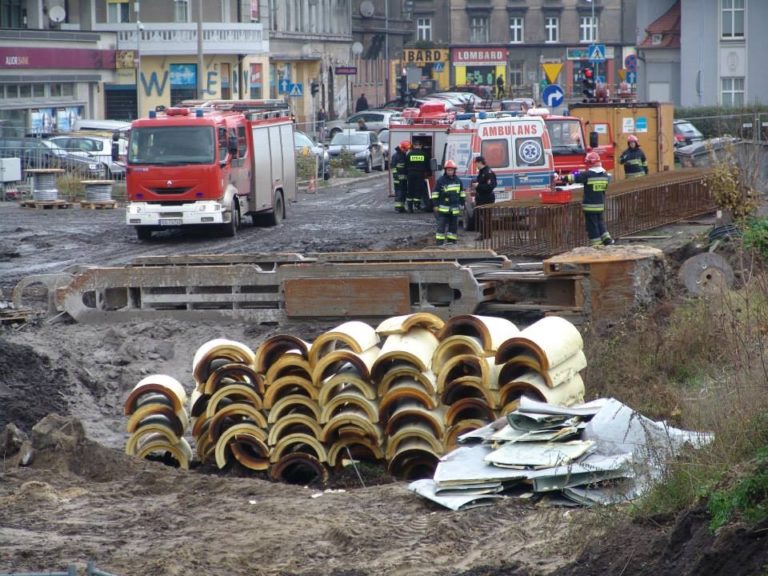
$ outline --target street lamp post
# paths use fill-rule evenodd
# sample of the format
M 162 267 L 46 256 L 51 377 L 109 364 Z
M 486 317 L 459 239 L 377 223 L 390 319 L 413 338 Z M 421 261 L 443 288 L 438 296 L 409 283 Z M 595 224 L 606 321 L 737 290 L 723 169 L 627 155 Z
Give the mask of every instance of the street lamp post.
M 140 41 L 142 25 L 140 19 L 140 0 L 135 0 L 134 7 L 136 19 L 136 55 L 134 65 L 135 63 L 136 77 L 136 96 L 137 118 L 141 117 L 142 113 L 141 104 L 141 64 Z
M 385 4 L 385 62 L 386 66 L 385 75 L 385 102 L 390 101 L 390 62 L 389 39 L 389 0 L 384 0 Z

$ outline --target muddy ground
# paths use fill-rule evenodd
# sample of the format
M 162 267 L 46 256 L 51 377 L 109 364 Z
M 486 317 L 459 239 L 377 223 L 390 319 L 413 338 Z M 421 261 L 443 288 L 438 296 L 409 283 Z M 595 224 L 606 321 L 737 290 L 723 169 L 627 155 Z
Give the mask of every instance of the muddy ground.
M 122 407 L 129 390 L 147 373 L 164 373 L 176 377 L 191 390 L 191 359 L 201 343 L 222 336 L 255 346 L 281 328 L 232 322 L 198 323 L 164 320 L 92 326 L 43 319 L 19 325 L 3 325 L 0 334 L 0 431 L 10 422 L 27 434 L 44 418 L 33 439 L 36 451 L 30 466 L 17 467 L 17 457 L 0 452 L 0 572 L 62 569 L 94 560 L 99 568 L 121 576 L 178 574 L 396 576 L 426 575 L 469 576 L 556 574 L 571 576 L 601 574 L 756 574 L 766 558 L 765 531 L 732 528 L 713 536 L 706 529 L 707 516 L 702 510 L 648 524 L 633 524 L 599 537 L 600 511 L 543 507 L 535 502 L 511 500 L 463 512 L 451 512 L 419 498 L 378 470 L 365 470 L 363 488 L 355 476 L 338 476 L 331 489 L 275 483 L 238 471 L 176 470 L 160 463 L 135 460 L 121 453 L 127 439 Z M 402 215 L 393 212 L 383 175 L 340 184 L 311 195 L 303 193 L 284 224 L 271 229 L 245 227 L 234 240 L 169 232 L 143 244 L 124 223 L 122 210 L 35 210 L 0 202 L 0 285 L 7 299 L 17 281 L 26 275 L 60 271 L 72 265 L 123 265 L 136 256 L 191 253 L 308 252 L 396 249 L 429 245 L 434 229 L 430 214 Z M 290 332 L 310 341 L 333 325 L 311 323 L 291 326 Z M 463 235 L 462 244 L 470 246 L 474 235 Z

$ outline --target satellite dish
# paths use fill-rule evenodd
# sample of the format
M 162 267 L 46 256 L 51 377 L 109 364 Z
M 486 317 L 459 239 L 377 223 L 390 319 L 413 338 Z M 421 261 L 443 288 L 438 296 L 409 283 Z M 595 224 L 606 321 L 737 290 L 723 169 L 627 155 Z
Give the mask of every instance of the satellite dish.
M 353 55 L 360 55 L 363 51 L 363 45 L 359 42 L 354 42 L 351 48 Z
M 48 16 L 51 21 L 55 23 L 59 23 L 64 21 L 66 17 L 65 9 L 61 6 L 52 6 L 48 11 Z
M 369 0 L 364 0 L 360 5 L 360 14 L 364 17 L 368 18 L 374 16 L 375 9 L 373 3 Z

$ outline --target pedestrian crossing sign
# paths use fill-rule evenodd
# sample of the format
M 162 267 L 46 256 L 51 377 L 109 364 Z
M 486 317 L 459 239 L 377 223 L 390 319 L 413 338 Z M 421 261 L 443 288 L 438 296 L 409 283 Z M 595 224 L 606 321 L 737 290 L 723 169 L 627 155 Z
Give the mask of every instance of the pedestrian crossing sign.
M 588 60 L 595 62 L 601 62 L 605 61 L 606 57 L 606 51 L 605 44 L 594 44 L 590 46 L 588 52 Z

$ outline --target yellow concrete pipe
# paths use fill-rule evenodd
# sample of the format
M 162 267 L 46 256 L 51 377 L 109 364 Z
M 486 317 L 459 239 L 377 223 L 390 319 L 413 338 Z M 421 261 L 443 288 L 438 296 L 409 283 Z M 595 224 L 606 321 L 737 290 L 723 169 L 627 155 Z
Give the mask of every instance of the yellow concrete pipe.
M 153 394 L 159 394 L 163 396 L 167 399 L 169 405 L 177 412 L 185 409 L 185 405 L 187 401 L 187 395 L 182 384 L 177 380 L 170 376 L 162 374 L 153 374 L 144 378 L 134 386 L 124 404 L 124 414 L 130 416 L 142 403 L 142 399 L 146 400 L 146 396 Z
M 583 380 L 579 374 L 555 387 L 551 388 L 547 385 L 543 377 L 537 372 L 529 371 L 516 379 L 503 385 L 500 391 L 501 401 L 503 405 L 502 413 L 505 414 L 517 408 L 517 403 L 522 395 L 528 395 L 536 400 L 562 406 L 569 406 L 583 402 L 585 390 Z
M 380 350 L 378 346 L 374 346 L 360 353 L 356 353 L 350 350 L 335 350 L 325 355 L 317 361 L 313 368 L 312 375 L 312 380 L 316 387 L 320 388 L 325 380 L 343 368 L 348 365 L 356 372 L 360 379 L 365 381 L 370 380 L 372 366 L 380 354 Z
M 214 370 L 220 365 L 230 363 L 240 363 L 255 368 L 255 354 L 248 346 L 239 342 L 222 338 L 210 340 L 199 347 L 193 358 L 193 376 L 197 386 L 203 385 Z
M 266 375 L 269 368 L 279 359 L 286 355 L 299 357 L 308 360 L 308 352 L 310 344 L 302 339 L 291 335 L 286 335 L 280 334 L 268 338 L 257 347 L 255 354 L 254 368 L 258 373 Z
M 379 417 L 378 402 L 367 398 L 358 390 L 354 388 L 350 388 L 333 397 L 326 404 L 320 403 L 321 412 L 319 422 L 325 424 L 336 414 L 341 412 L 356 411 L 362 411 L 372 423 L 378 423 Z
M 308 359 L 296 354 L 286 354 L 274 361 L 267 371 L 265 386 L 267 388 L 274 382 L 287 375 L 299 375 L 312 382 L 312 368 Z
M 386 424 L 395 410 L 401 406 L 408 405 L 416 403 L 428 410 L 436 410 L 439 406 L 438 401 L 436 396 L 425 391 L 423 387 L 408 379 L 401 379 L 395 383 L 379 401 L 379 416 L 382 423 Z
M 474 354 L 459 354 L 447 359 L 445 363 L 442 365 L 436 381 L 437 386 L 436 391 L 440 395 L 446 387 L 446 383 L 449 383 L 458 377 L 471 376 L 477 377 L 479 382 L 487 389 L 494 390 L 498 389 L 498 371 L 493 357 L 485 357 Z
M 515 336 L 520 332 L 516 325 L 507 319 L 497 317 L 473 315 L 458 315 L 449 319 L 439 333 L 438 337 L 441 341 L 451 336 L 458 335 L 463 335 L 476 337 L 482 342 L 483 356 L 493 356 L 503 342 Z
M 253 367 L 240 363 L 227 363 L 218 367 L 211 373 L 203 386 L 201 391 L 208 395 L 212 395 L 220 388 L 227 385 L 237 383 L 248 385 L 254 389 L 258 395 L 263 395 L 265 387 L 264 377 L 256 372 Z
M 322 428 L 316 419 L 306 414 L 298 413 L 286 414 L 270 427 L 268 435 L 268 442 L 269 446 L 275 446 L 281 438 L 289 434 L 300 432 L 311 435 L 319 440 L 322 435 Z
M 287 375 L 279 378 L 275 381 L 267 386 L 263 399 L 263 403 L 264 409 L 269 410 L 280 398 L 294 394 L 302 394 L 313 400 L 317 401 L 319 391 L 308 378 L 298 375 Z
M 382 321 L 375 330 L 382 337 L 394 334 L 404 334 L 415 328 L 424 328 L 436 334 L 442 329 L 445 323 L 441 318 L 433 314 L 426 312 L 419 312 L 406 315 L 390 317 Z
M 311 435 L 302 433 L 293 433 L 282 437 L 277 444 L 270 452 L 269 459 L 272 464 L 277 463 L 286 453 L 297 452 L 302 452 L 307 453 L 315 457 L 319 462 L 324 463 L 328 461 L 327 452 L 323 444 Z
M 506 340 L 499 348 L 495 356 L 496 364 L 504 364 L 517 356 L 531 355 L 536 361 L 538 365 L 538 371 L 542 373 L 559 364 L 583 349 L 583 339 L 577 328 L 570 322 L 563 318 L 555 316 L 547 316 L 521 331 L 518 335 Z
M 136 455 L 140 458 L 146 458 L 152 454 L 158 454 L 163 456 L 168 452 L 176 460 L 181 468 L 187 470 L 192 459 L 192 451 L 187 441 L 183 438 L 179 439 L 177 443 L 171 444 L 166 442 L 164 439 L 159 438 L 148 442 L 141 445 Z
M 415 385 L 419 385 L 427 394 L 436 396 L 436 377 L 430 370 L 423 372 L 418 369 L 408 362 L 402 361 L 391 365 L 380 379 L 374 382 L 378 382 L 377 387 L 377 394 L 379 398 L 383 398 L 387 394 L 391 387 L 397 383 L 404 381 L 412 382 Z
M 438 340 L 432 332 L 423 328 L 415 328 L 404 334 L 392 334 L 387 337 L 381 349 L 381 353 L 373 365 L 371 376 L 374 381 L 380 381 L 388 370 L 404 363 L 411 365 L 420 372 L 425 372 L 430 369 L 431 359 L 438 344 Z
M 400 429 L 411 424 L 419 422 L 426 424 L 432 429 L 433 436 L 442 442 L 445 434 L 445 427 L 444 423 L 445 413 L 445 407 L 438 407 L 437 409 L 431 410 L 426 408 L 418 402 L 410 401 L 397 407 L 389 418 L 384 429 L 385 437 L 390 437 Z
M 318 402 L 323 405 L 328 403 L 333 397 L 351 388 L 357 390 L 369 400 L 376 400 L 378 396 L 376 388 L 369 378 L 363 379 L 352 366 L 348 366 L 323 381 L 318 396 Z
M 359 354 L 379 344 L 379 337 L 374 328 L 364 322 L 358 321 L 350 321 L 342 324 L 333 329 L 322 334 L 313 342 L 309 352 L 309 363 L 313 368 L 322 357 L 336 350 L 346 348 Z
M 274 403 L 268 413 L 268 424 L 273 425 L 277 423 L 280 418 L 296 413 L 300 413 L 308 416 L 319 422 L 320 410 L 318 402 L 302 394 L 290 394 L 282 397 Z

